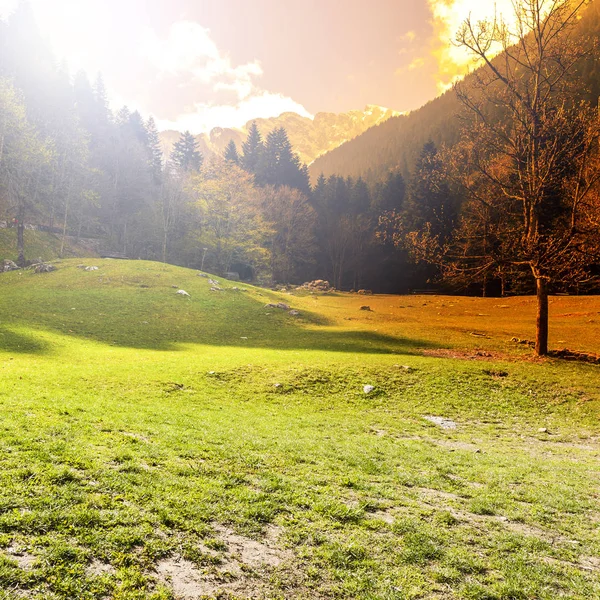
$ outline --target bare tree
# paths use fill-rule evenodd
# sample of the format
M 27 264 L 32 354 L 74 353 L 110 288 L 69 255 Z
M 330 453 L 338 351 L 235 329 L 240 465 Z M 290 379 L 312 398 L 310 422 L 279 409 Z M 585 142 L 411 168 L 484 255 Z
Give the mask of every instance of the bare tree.
M 589 266 L 600 257 L 600 243 L 597 226 L 599 165 L 598 154 L 599 127 L 596 111 L 578 100 L 576 67 L 592 46 L 573 33 L 580 14 L 588 2 L 581 0 L 514 0 L 514 25 L 510 26 L 500 17 L 477 23 L 468 18 L 457 35 L 457 44 L 471 51 L 481 68 L 455 88 L 469 115 L 461 141 L 453 151 L 454 177 L 467 193 L 461 220 L 453 239 L 444 249 L 446 272 L 477 275 L 480 279 L 495 274 L 527 270 L 535 281 L 538 299 L 536 353 L 544 356 L 548 351 L 548 297 L 551 286 L 589 279 Z M 416 243 L 426 250 L 430 241 L 424 235 Z

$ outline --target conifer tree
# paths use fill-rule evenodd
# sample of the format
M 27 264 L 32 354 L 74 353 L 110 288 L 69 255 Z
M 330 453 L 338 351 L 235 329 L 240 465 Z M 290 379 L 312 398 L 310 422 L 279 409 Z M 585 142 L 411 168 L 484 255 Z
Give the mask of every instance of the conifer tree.
M 147 134 L 147 146 L 149 154 L 149 162 L 155 184 L 160 184 L 161 180 L 163 160 L 163 154 L 160 142 L 159 135 L 154 118 L 150 116 L 145 126 Z
M 262 137 L 255 122 L 253 122 L 250 127 L 247 139 L 242 146 L 242 150 L 243 154 L 241 158 L 241 165 L 246 171 L 255 175 L 256 176 L 261 168 L 264 148 Z
M 407 205 L 405 213 L 407 225 L 414 231 L 421 230 L 427 227 L 433 236 L 439 236 L 442 243 L 451 235 L 457 216 L 457 203 L 449 188 L 438 151 L 434 143 L 429 141 L 424 146 L 417 160 L 414 171 L 409 184 Z
M 181 136 L 178 142 L 175 143 L 171 156 L 172 163 L 183 172 L 198 172 L 202 166 L 203 160 L 203 155 L 198 149 L 197 143 L 193 135 L 189 131 L 185 131 Z
M 234 163 L 239 166 L 240 162 L 240 158 L 235 141 L 232 138 L 229 142 L 225 150 L 224 157 L 227 161 Z

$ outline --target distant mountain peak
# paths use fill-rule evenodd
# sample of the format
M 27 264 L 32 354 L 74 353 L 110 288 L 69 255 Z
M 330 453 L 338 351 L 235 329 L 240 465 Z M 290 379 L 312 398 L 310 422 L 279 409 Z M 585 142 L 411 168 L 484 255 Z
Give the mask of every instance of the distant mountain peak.
M 354 110 L 342 113 L 319 112 L 312 118 L 292 112 L 285 112 L 277 117 L 252 119 L 243 128 L 215 128 L 208 133 L 204 133 L 196 136 L 200 148 L 204 155 L 223 154 L 228 143 L 232 140 L 240 147 L 252 122 L 256 123 L 264 138 L 275 128 L 284 127 L 294 148 L 303 163 L 310 164 L 317 158 L 362 134 L 368 129 L 402 113 L 375 104 L 366 106 L 363 110 Z M 174 130 L 160 133 L 164 151 L 169 154 L 180 134 Z

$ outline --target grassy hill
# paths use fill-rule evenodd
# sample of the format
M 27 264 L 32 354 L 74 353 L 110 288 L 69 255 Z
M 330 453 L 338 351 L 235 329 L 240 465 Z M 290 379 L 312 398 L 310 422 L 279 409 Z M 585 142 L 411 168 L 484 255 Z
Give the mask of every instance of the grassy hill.
M 79 260 L 60 261 L 54 273 L 14 272 L 0 275 L 0 598 L 78 599 L 273 598 L 589 599 L 600 596 L 600 538 L 598 534 L 600 367 L 533 358 L 528 350 L 507 340 L 532 335 L 533 298 L 504 299 L 282 294 L 220 280 L 221 292 L 197 272 L 156 263 L 93 259 L 94 272 L 78 268 Z M 553 345 L 598 352 L 600 298 L 560 298 L 552 300 Z M 282 302 L 299 311 L 299 317 L 265 305 Z M 444 428 L 427 418 L 442 417 Z
M 44 260 L 51 260 L 59 256 L 61 247 L 61 236 L 48 232 L 25 230 L 25 241 L 26 257 L 31 259 L 40 257 Z M 16 260 L 18 256 L 15 229 L 0 229 L 0 261 L 4 259 Z M 94 250 L 83 243 L 78 243 L 72 238 L 68 238 L 65 247 L 64 256 L 68 257 L 95 256 Z

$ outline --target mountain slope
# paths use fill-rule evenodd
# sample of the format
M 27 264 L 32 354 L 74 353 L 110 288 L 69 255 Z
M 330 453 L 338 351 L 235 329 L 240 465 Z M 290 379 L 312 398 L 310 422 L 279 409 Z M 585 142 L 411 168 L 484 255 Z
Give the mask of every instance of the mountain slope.
M 459 115 L 463 108 L 454 91 L 449 91 L 408 115 L 394 117 L 370 129 L 355 139 L 316 159 L 310 167 L 311 180 L 315 181 L 320 174 L 358 177 L 361 176 L 371 182 L 380 180 L 391 170 L 400 170 L 405 177 L 409 174 L 424 144 L 431 140 L 437 145 L 454 143 L 459 137 L 461 128 Z M 581 65 L 581 74 L 586 84 L 587 89 L 582 90 L 582 97 L 595 102 L 600 94 L 600 71 L 598 55 L 594 54 Z M 588 8 L 582 16 L 578 29 L 574 36 L 590 36 L 592 43 L 600 36 L 600 2 L 596 0 Z M 467 76 L 464 81 L 468 85 L 473 76 Z
M 369 104 L 363 111 L 355 110 L 340 114 L 323 112 L 317 113 L 313 120 L 289 111 L 279 116 L 265 119 L 254 119 L 264 138 L 275 128 L 284 127 L 295 150 L 303 163 L 310 164 L 319 156 L 358 136 L 370 128 L 401 114 L 390 109 Z M 222 154 L 230 140 L 234 140 L 239 150 L 246 137 L 248 129 L 253 121 L 249 121 L 242 129 L 216 128 L 209 133 L 196 136 L 199 147 L 205 156 L 213 154 Z M 164 151 L 168 154 L 181 133 L 170 130 L 160 133 Z

